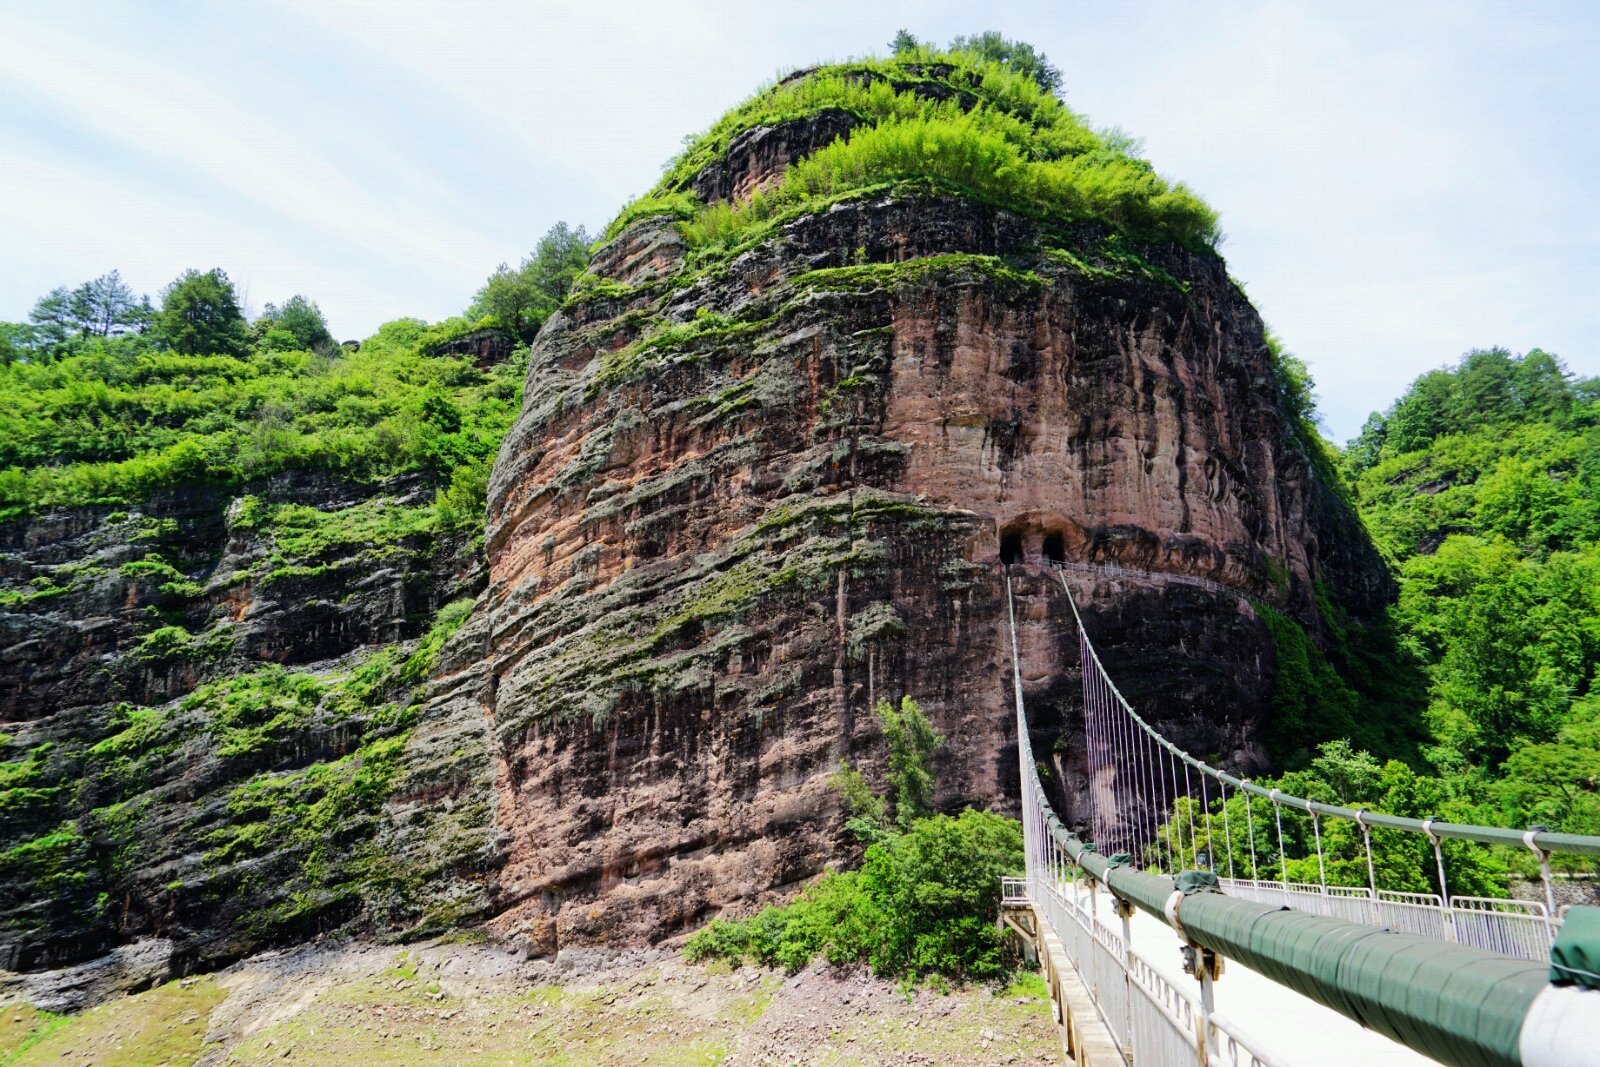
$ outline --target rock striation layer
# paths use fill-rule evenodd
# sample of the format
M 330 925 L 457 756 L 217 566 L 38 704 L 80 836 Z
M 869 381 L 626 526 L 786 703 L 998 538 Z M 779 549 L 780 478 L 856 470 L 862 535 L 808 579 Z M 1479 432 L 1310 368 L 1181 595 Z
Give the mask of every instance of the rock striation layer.
M 396 811 L 419 795 L 448 796 L 433 779 L 453 779 L 466 757 L 427 748 L 439 725 L 415 736 L 408 764 L 392 767 L 394 738 L 406 732 L 407 714 L 385 700 L 404 700 L 404 661 L 441 605 L 473 596 L 484 581 L 480 556 L 469 534 L 439 534 L 427 522 L 437 485 L 421 475 L 364 485 L 313 471 L 277 477 L 238 494 L 201 483 L 131 509 L 67 508 L 0 524 L 0 563 L 7 600 L 0 603 L 0 967 L 29 970 L 110 955 L 60 979 L 68 987 L 117 988 L 231 959 L 266 944 L 306 939 L 370 911 L 381 915 L 393 888 L 366 861 L 382 804 L 361 797 L 362 781 L 394 783 Z M 388 851 L 421 871 L 450 848 L 449 811 L 426 818 L 442 832 L 424 842 L 395 828 L 384 839 Z M 394 910 L 415 915 L 412 901 Z
M 947 738 L 939 758 L 941 804 L 1010 805 L 1016 791 L 1002 556 L 1017 558 L 1025 666 L 1040 739 L 1070 781 L 1076 652 L 1063 591 L 1045 558 L 1120 566 L 1115 578 L 1068 571 L 1112 662 L 1140 665 L 1137 692 L 1180 739 L 1248 769 L 1264 765 L 1259 735 L 1272 695 L 1273 639 L 1245 593 L 1315 628 L 1317 589 L 1368 616 L 1389 596 L 1388 581 L 1358 522 L 1321 478 L 1281 401 L 1260 319 L 1214 253 L 1132 243 L 1093 223 L 1054 227 L 923 182 L 878 189 L 790 219 L 723 261 L 697 260 L 668 218 L 640 218 L 596 252 L 592 279 L 536 340 L 521 416 L 502 448 L 491 486 L 479 683 L 438 706 L 472 702 L 494 729 L 498 826 L 507 855 L 493 896 L 500 926 L 547 952 L 572 943 L 628 943 L 660 937 L 791 888 L 851 852 L 828 776 L 844 762 L 880 767 L 872 703 L 909 693 Z M 810 134 L 769 130 L 742 136 L 706 181 L 720 192 L 764 187 Z M 1239 593 L 1206 591 L 1162 576 L 1205 578 Z

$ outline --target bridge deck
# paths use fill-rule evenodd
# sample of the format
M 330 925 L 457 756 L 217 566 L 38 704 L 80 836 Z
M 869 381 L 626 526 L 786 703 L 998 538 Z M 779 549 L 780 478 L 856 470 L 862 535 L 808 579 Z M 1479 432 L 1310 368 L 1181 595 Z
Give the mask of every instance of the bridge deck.
M 1435 1061 L 1368 1029 L 1236 962 L 1228 961 L 1223 975 L 1214 985 L 1216 1011 L 1240 1024 L 1289 1067 L 1437 1067 Z M 1179 955 L 1180 939 L 1170 927 L 1138 910 L 1131 919 L 1132 947 L 1151 962 L 1167 980 L 1182 989 L 1195 990 L 1195 980 L 1183 973 Z M 1100 920 L 1116 928 L 1120 922 L 1111 911 L 1108 894 L 1097 894 Z

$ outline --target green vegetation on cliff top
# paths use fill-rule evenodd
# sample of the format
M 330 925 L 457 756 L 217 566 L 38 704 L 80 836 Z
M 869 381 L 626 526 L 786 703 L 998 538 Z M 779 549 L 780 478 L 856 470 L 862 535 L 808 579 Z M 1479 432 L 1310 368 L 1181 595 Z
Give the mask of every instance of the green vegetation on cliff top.
M 633 219 L 663 213 L 683 219 L 683 233 L 698 245 L 733 244 L 747 230 L 847 193 L 905 179 L 934 178 L 972 196 L 1059 223 L 1093 219 L 1138 239 L 1175 242 L 1197 248 L 1214 246 L 1220 237 L 1216 214 L 1181 183 L 1168 182 L 1135 153 L 1137 144 L 1117 131 L 1097 132 L 1032 73 L 1007 60 L 969 49 L 939 50 L 917 44 L 886 58 L 861 59 L 798 73 L 758 92 L 688 143 L 653 191 L 624 209 L 606 232 L 612 237 Z M 827 114 L 848 118 L 850 132 L 793 164 L 779 181 L 740 204 L 701 204 L 690 188 L 691 179 L 723 155 L 742 131 Z

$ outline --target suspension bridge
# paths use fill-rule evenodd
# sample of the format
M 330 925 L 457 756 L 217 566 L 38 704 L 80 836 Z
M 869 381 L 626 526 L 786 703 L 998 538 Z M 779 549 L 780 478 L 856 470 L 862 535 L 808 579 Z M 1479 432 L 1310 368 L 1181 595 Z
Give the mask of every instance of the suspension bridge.
M 1454 1067 L 1600 1067 L 1600 909 L 1558 905 L 1551 856 L 1600 857 L 1600 837 L 1453 823 L 1321 802 L 1253 783 L 1196 758 L 1161 736 L 1124 698 L 1099 659 L 1067 581 L 1071 564 L 1011 565 L 1006 577 L 1026 859 L 1026 876 L 1004 881 L 1003 918 L 1038 954 L 1069 1059 L 1078 1064 L 1144 1067 L 1301 1067 L 1301 1063 L 1448 1064 Z M 1026 569 L 1059 582 L 1072 614 L 1081 665 L 1089 811 L 1080 835 L 1068 828 L 1052 809 L 1032 751 L 1022 678 L 1012 571 Z M 1538 865 L 1540 899 L 1524 900 L 1451 892 L 1450 869 L 1470 849 L 1521 849 Z M 1374 860 L 1374 835 L 1382 845 L 1410 839 L 1429 857 L 1435 892 L 1385 884 L 1384 866 Z M 1332 863 L 1324 829 L 1337 821 L 1355 829 L 1366 878 L 1352 885 L 1351 862 Z M 1295 841 L 1306 842 L 1305 857 L 1290 859 Z M 1219 987 L 1226 989 L 1227 1015 L 1218 1009 Z

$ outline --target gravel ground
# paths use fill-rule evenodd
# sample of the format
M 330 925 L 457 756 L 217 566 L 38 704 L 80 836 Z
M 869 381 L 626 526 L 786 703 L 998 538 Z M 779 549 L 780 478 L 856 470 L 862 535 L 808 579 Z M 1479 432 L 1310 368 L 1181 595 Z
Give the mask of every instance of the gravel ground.
M 215 974 L 184 979 L 139 994 L 118 996 L 76 1016 L 51 1016 L 14 997 L 0 1003 L 0 1062 L 12 1067 L 40 1064 L 357 1065 L 490 1064 L 968 1065 L 1061 1063 L 1062 1054 L 1041 983 L 1029 975 L 1007 989 L 905 990 L 867 974 L 814 968 L 797 974 L 688 964 L 672 954 L 565 954 L 556 961 L 528 961 L 492 943 L 466 939 L 400 947 L 348 943 L 259 955 Z

